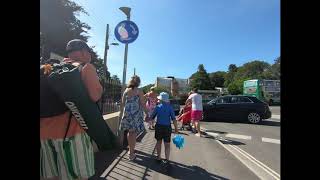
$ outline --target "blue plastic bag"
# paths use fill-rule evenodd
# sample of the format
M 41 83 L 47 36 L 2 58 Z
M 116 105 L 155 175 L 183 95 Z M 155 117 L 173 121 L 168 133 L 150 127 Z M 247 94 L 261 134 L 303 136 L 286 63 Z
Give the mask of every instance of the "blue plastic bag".
M 176 146 L 176 147 L 180 149 L 184 147 L 184 137 L 180 135 L 175 135 L 172 140 L 173 140 L 173 142 Z

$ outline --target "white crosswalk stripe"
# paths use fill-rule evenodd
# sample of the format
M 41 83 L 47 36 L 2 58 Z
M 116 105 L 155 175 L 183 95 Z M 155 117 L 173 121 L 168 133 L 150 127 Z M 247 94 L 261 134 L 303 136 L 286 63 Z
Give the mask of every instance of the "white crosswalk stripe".
M 280 144 L 280 140 L 278 139 L 274 139 L 262 137 L 262 142 L 266 142 L 271 143 Z

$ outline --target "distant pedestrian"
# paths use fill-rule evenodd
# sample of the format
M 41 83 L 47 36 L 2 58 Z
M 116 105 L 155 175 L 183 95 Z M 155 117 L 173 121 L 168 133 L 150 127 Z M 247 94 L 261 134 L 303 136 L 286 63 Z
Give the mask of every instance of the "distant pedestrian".
M 149 92 L 145 94 L 146 100 L 147 100 L 146 105 L 148 112 L 148 117 L 147 115 L 146 121 L 148 124 L 148 128 L 150 129 L 154 129 L 154 120 L 150 118 L 152 113 L 154 110 L 157 104 L 158 99 L 157 98 L 157 93 L 153 90 L 155 90 L 155 87 L 151 87 Z
M 195 88 L 192 90 L 192 94 L 188 97 L 187 102 L 188 103 L 192 102 L 191 119 L 192 123 L 195 125 L 197 133 L 195 135 L 200 137 L 201 136 L 200 131 L 200 120 L 202 120 L 203 113 L 202 98 L 202 97 L 199 93 L 198 95 L 198 90 L 199 89 Z

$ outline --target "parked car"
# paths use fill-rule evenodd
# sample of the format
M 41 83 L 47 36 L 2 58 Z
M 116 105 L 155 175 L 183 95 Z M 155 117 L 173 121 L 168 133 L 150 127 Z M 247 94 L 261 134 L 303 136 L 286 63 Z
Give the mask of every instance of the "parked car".
M 174 99 L 170 99 L 170 103 L 174 110 L 176 116 L 177 115 L 178 115 L 180 110 L 180 106 L 179 101 Z
M 261 122 L 261 120 L 271 118 L 271 112 L 267 103 L 261 101 L 255 97 L 240 95 L 229 95 L 227 96 L 223 96 L 212 100 L 206 104 L 203 105 L 203 116 L 204 120 L 210 121 L 217 120 L 242 120 L 246 121 L 250 123 L 257 124 Z

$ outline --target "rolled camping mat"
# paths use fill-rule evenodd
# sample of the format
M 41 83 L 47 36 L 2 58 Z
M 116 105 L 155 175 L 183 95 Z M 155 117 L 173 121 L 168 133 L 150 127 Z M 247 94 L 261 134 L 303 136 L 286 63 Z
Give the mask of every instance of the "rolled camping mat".
M 116 146 L 115 136 L 112 131 L 104 120 L 102 115 L 97 104 L 91 100 L 88 94 L 87 90 L 82 81 L 80 72 L 78 67 L 71 64 L 66 63 L 54 66 L 52 72 L 49 76 L 48 82 L 53 89 L 65 103 L 82 127 L 90 137 L 94 140 L 98 147 L 102 151 L 111 149 Z

